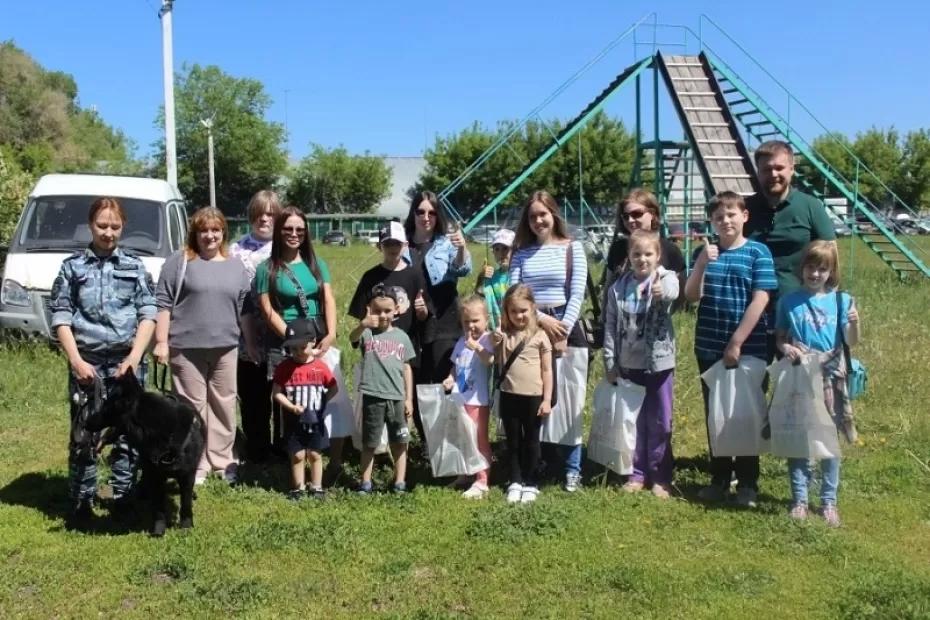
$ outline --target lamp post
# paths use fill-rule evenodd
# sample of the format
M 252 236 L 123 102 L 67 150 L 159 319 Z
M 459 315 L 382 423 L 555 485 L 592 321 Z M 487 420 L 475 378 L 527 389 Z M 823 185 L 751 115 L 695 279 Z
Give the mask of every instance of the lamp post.
M 172 18 L 173 0 L 163 0 L 159 15 L 162 27 L 163 59 L 164 109 L 165 131 L 166 179 L 171 186 L 177 187 L 177 159 L 175 129 L 175 113 L 174 100 L 173 67 Z
M 199 122 L 207 129 L 208 145 L 208 162 L 209 184 L 210 206 L 216 208 L 215 182 L 214 163 L 214 148 L 212 131 L 213 123 L 213 116 L 208 119 L 203 119 Z

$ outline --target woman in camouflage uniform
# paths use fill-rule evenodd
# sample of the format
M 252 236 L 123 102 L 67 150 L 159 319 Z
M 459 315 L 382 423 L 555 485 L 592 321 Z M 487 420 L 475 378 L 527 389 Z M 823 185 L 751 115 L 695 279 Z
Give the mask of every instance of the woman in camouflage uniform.
M 102 380 L 105 391 L 111 381 L 127 372 L 134 372 L 141 380 L 145 379 L 143 357 L 153 334 L 156 308 L 152 281 L 141 260 L 117 246 L 126 221 L 125 212 L 115 198 L 98 198 L 91 206 L 88 218 L 92 241 L 88 248 L 65 259 L 54 284 L 50 300 L 51 326 L 69 363 L 69 394 L 72 421 L 77 414 L 82 401 L 94 397 L 96 380 Z M 69 446 L 69 485 L 72 504 L 71 521 L 85 521 L 91 516 L 97 481 L 95 449 L 83 450 L 75 445 L 73 434 Z M 111 483 L 115 505 L 128 501 L 134 483 L 136 454 L 129 448 L 124 437 L 119 436 L 110 454 Z

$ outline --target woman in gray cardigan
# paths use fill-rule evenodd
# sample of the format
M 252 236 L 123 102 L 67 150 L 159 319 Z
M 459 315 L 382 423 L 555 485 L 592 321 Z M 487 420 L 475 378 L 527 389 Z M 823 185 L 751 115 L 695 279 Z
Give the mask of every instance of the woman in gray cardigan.
M 616 280 L 606 293 L 604 352 L 606 380 L 614 384 L 621 377 L 645 388 L 645 397 L 637 421 L 636 444 L 633 461 L 633 473 L 622 488 L 629 492 L 639 491 L 651 484 L 652 493 L 659 498 L 668 498 L 673 472 L 673 457 L 671 444 L 673 388 L 676 350 L 675 336 L 670 316 L 673 303 L 679 295 L 679 282 L 675 273 L 660 266 L 661 248 L 659 235 L 638 229 L 630 235 L 628 247 L 631 269 Z
M 196 484 L 202 484 L 210 473 L 217 473 L 232 485 L 238 480 L 237 463 L 233 454 L 236 424 L 237 378 L 236 372 L 242 305 L 250 289 L 249 275 L 242 261 L 227 256 L 228 228 L 224 215 L 217 209 L 206 207 L 197 211 L 191 219 L 186 248 L 168 258 L 162 268 L 156 291 L 157 313 L 154 355 L 159 364 L 170 362 L 174 392 L 191 403 L 201 416 L 206 430 L 206 445 L 196 475 Z M 246 348 L 254 349 L 250 342 Z

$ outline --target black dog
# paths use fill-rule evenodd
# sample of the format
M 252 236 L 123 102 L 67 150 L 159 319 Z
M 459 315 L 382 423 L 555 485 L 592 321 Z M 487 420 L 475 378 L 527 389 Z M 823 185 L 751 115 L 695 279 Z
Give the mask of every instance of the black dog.
M 193 491 L 196 469 L 204 449 L 205 441 L 204 424 L 192 405 L 173 397 L 146 391 L 132 372 L 128 372 L 113 383 L 102 406 L 87 419 L 86 426 L 88 431 L 95 433 L 105 428 L 115 429 L 126 435 L 128 443 L 139 452 L 142 471 L 142 482 L 148 492 L 153 514 L 152 536 L 163 536 L 167 525 L 167 479 L 172 478 L 179 483 L 181 497 L 179 527 L 193 528 Z

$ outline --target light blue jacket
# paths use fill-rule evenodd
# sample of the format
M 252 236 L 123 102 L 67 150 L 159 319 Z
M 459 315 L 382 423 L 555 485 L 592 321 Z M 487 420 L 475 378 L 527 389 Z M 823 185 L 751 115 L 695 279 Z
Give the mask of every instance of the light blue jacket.
M 471 273 L 472 265 L 470 253 L 466 252 L 464 263 L 460 266 L 454 265 L 458 250 L 444 234 L 439 234 L 433 238 L 432 246 L 426 254 L 424 261 L 430 286 L 434 287 L 444 282 L 454 282 L 458 279 Z M 412 264 L 412 259 L 409 250 L 405 248 L 403 258 L 408 264 Z

